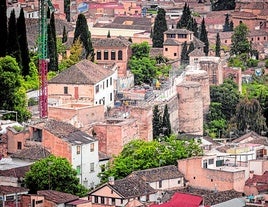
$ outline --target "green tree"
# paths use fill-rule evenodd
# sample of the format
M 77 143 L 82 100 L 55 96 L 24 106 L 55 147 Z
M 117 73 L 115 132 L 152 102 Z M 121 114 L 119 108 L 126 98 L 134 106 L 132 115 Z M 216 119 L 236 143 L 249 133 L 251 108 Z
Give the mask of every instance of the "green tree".
M 158 136 L 159 138 L 159 136 L 161 132 L 161 114 L 159 110 L 158 105 L 155 105 L 153 109 L 153 118 L 152 122 L 153 128 L 153 137 L 155 140 Z
M 50 19 L 50 23 L 48 25 L 48 30 L 47 28 L 48 34 L 48 55 L 50 62 L 49 60 L 48 69 L 50 71 L 58 71 L 58 61 L 57 44 L 56 33 L 55 22 L 54 11 L 51 15 Z
M 153 31 L 152 41 L 153 43 L 153 47 L 159 48 L 163 48 L 164 37 L 164 33 L 167 29 L 166 17 L 165 16 L 166 13 L 164 9 L 163 8 L 159 8 L 157 14 L 157 15 L 155 19 Z
M 204 52 L 207 56 L 208 55 L 209 49 L 209 43 L 207 33 L 205 22 L 204 17 L 202 20 L 201 26 L 200 37 L 199 39 L 205 44 L 204 48 Z
M 152 58 L 147 57 L 143 57 L 139 59 L 137 59 L 134 55 L 134 57 L 130 59 L 128 64 L 131 71 L 134 75 L 134 81 L 136 85 L 142 84 L 143 83 L 150 84 L 152 83 L 152 79 L 156 77 L 157 75 L 157 73 L 156 60 Z
M 177 24 L 177 28 L 179 29 L 184 28 L 188 28 L 188 24 L 190 19 L 191 19 L 191 12 L 188 4 L 186 2 L 183 9 L 182 15 L 180 19 Z
M 7 43 L 8 35 L 7 18 L 7 4 L 6 0 L 0 0 L 0 57 L 4 57 L 6 55 Z
M 249 54 L 250 52 L 250 43 L 247 38 L 248 33 L 249 31 L 247 27 L 244 23 L 242 23 L 235 27 L 234 32 L 231 38 L 231 44 L 230 53 L 233 55 L 239 55 L 245 53 L 245 54 Z
M 246 96 L 245 98 L 241 100 L 237 106 L 236 111 L 236 115 L 235 120 L 237 125 L 237 129 L 245 134 L 247 130 L 251 130 L 256 132 L 260 135 L 262 131 L 266 131 L 267 129 L 265 119 L 262 113 L 262 109 L 260 104 L 258 100 L 257 99 L 253 99 L 249 100 Z
M 132 54 L 132 58 L 134 57 L 138 59 L 145 57 L 149 57 L 150 47 L 148 43 L 149 42 L 144 42 L 140 43 L 133 43 L 131 46 Z
M 66 43 L 68 39 L 68 34 L 66 30 L 66 28 L 64 25 L 63 30 L 62 39 L 62 43 Z
M 163 135 L 165 136 L 168 136 L 168 138 L 171 134 L 171 126 L 169 113 L 167 104 L 166 103 L 164 110 L 162 121 L 161 127 L 163 131 Z
M 17 21 L 17 26 L 18 38 L 19 46 L 21 51 L 22 67 L 22 74 L 24 77 L 28 75 L 29 75 L 30 69 L 29 65 L 30 61 L 30 58 L 29 54 L 27 37 L 26 32 L 26 27 L 24 13 L 23 8 L 21 8 L 19 17 Z
M 213 11 L 228 10 L 234 10 L 236 5 L 235 2 L 235 0 L 211 0 L 212 5 L 212 9 Z
M 181 53 L 181 63 L 184 64 L 188 64 L 187 49 L 187 43 L 186 40 L 183 44 L 183 45 Z
M 110 31 L 109 29 L 108 31 L 107 38 L 111 38 Z
M 220 38 L 219 33 L 217 33 L 216 38 L 215 54 L 216 57 L 220 57 L 221 42 Z
M 232 81 L 232 80 L 228 79 L 224 81 L 224 83 L 218 86 L 211 86 L 210 89 L 210 94 L 211 102 L 216 102 L 221 104 L 221 111 L 224 116 L 224 118 L 228 121 L 234 116 L 236 112 L 235 113 L 236 105 L 238 104 L 240 96 L 239 93 L 237 85 Z
M 114 160 L 110 163 L 109 163 L 108 167 L 104 172 L 99 174 L 102 182 L 106 182 L 109 176 L 114 176 L 115 179 L 119 179 L 125 177 L 135 170 L 142 170 L 161 166 L 170 165 L 176 165 L 178 159 L 186 158 L 188 157 L 202 155 L 202 150 L 199 146 L 199 143 L 192 139 L 188 141 L 179 140 L 175 135 L 168 137 L 165 142 L 151 141 L 149 142 L 141 140 L 134 140 L 124 146 L 124 148 L 120 154 L 114 158 Z
M 21 52 L 18 40 L 17 26 L 16 21 L 15 13 L 14 8 L 11 12 L 8 27 L 8 35 L 7 50 L 7 54 L 15 58 L 20 67 L 22 66 Z
M 191 42 L 187 51 L 187 59 L 189 62 L 189 55 L 195 48 L 194 44 L 195 43 Z
M 230 31 L 230 25 L 229 14 L 226 14 L 225 17 L 225 22 L 223 27 L 223 31 L 225 32 Z
M 16 63 L 16 59 L 10 56 L 8 56 L 0 58 L 0 89 L 1 87 L 0 94 L 1 97 L 0 102 L 0 108 L 6 110 L 12 111 L 16 111 L 18 116 L 17 115 L 18 121 L 26 121 L 31 116 L 29 111 L 27 110 L 26 93 L 25 89 L 22 87 L 22 83 L 23 79 L 21 75 L 20 67 L 19 67 L 17 61 Z M 10 116 L 6 118 L 13 118 L 14 121 L 15 119 L 15 115 L 10 115 Z
M 84 15 L 80 13 L 78 16 L 76 23 L 75 31 L 74 34 L 74 38 L 73 42 L 74 44 L 76 40 L 80 39 L 80 40 L 82 43 L 85 51 L 83 52 L 82 57 L 83 58 L 87 58 L 89 57 L 92 61 L 94 58 L 94 51 L 91 40 L 91 34 L 88 28 L 87 21 Z
M 30 189 L 30 193 L 35 193 L 39 190 L 54 190 L 62 192 L 68 193 L 82 197 L 87 195 L 87 189 L 79 183 L 79 179 L 77 176 L 77 172 L 73 169 L 71 165 L 66 158 L 56 157 L 52 155 L 36 162 L 31 166 L 30 171 L 27 172 L 25 176 L 25 182 L 26 186 Z

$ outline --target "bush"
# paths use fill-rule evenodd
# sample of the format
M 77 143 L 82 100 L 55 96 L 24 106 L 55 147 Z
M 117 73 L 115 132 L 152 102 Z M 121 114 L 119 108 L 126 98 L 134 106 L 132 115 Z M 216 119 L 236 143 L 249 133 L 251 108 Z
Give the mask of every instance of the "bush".
M 257 67 L 259 62 L 259 61 L 255 59 L 251 59 L 247 60 L 247 66 L 250 67 Z

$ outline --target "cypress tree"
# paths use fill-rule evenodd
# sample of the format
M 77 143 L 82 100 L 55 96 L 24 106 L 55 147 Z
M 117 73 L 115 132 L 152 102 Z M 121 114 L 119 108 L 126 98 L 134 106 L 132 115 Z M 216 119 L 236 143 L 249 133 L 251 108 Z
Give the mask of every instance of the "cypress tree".
M 5 0 L 0 0 L 0 57 L 4 57 L 6 55 L 7 43 L 8 35 L 7 18 L 7 1 Z
M 195 43 L 191 42 L 189 47 L 187 51 L 187 61 L 189 61 L 189 54 L 195 49 L 194 44 Z
M 82 54 L 83 58 L 87 58 L 90 56 L 92 61 L 94 58 L 94 51 L 92 46 L 90 30 L 89 32 L 88 27 L 86 19 L 84 15 L 83 14 L 79 14 L 76 22 L 76 26 L 74 35 L 74 39 L 73 43 L 80 38 L 81 41 L 83 45 L 85 51 L 83 55 Z
M 162 128 L 164 137 L 165 136 L 170 136 L 171 134 L 171 126 L 169 113 L 168 108 L 166 103 L 164 110 L 162 122 Z
M 233 31 L 234 30 L 234 26 L 233 21 L 230 21 L 230 23 L 229 27 L 230 31 Z
M 109 29 L 108 31 L 107 38 L 111 38 L 110 31 Z
M 63 28 L 62 42 L 63 43 L 67 42 L 68 37 L 65 25 Z
M 24 13 L 23 8 L 21 8 L 19 17 L 17 21 L 17 26 L 18 38 L 19 46 L 21 51 L 22 65 L 22 74 L 24 77 L 30 73 L 30 65 L 29 67 L 30 59 L 29 54 L 27 37 L 26 32 L 26 27 Z
M 206 27 L 204 17 L 202 20 L 201 26 L 200 37 L 199 39 L 205 44 L 204 48 L 204 52 L 206 55 L 207 57 L 209 50 L 209 44 L 208 40 Z
M 220 57 L 220 51 L 221 43 L 219 33 L 217 33 L 216 38 L 215 54 L 216 57 Z
M 15 13 L 14 8 L 11 12 L 9 21 L 8 26 L 9 34 L 8 32 L 7 50 L 7 55 L 9 55 L 15 58 L 20 67 L 22 66 L 22 64 L 21 53 L 19 44 L 18 39 L 17 27 Z
M 154 139 L 158 137 L 160 135 L 161 131 L 160 128 L 161 130 L 161 119 L 160 112 L 158 106 L 159 105 L 155 105 L 153 111 L 153 122 L 152 120 L 153 124 L 152 122 L 153 126 L 153 137 Z
M 189 6 L 188 7 L 187 3 L 185 3 L 183 10 L 182 16 L 181 17 L 177 24 L 177 28 L 186 28 L 188 27 L 188 23 L 191 18 L 191 12 Z
M 187 55 L 187 44 L 186 40 L 183 44 L 182 50 L 181 53 L 181 63 L 183 64 L 187 64 L 188 63 L 187 58 L 188 60 Z
M 223 28 L 224 33 L 225 32 L 230 31 L 230 25 L 229 18 L 229 14 L 226 14 L 225 21 Z
M 56 31 L 55 26 L 55 22 L 54 11 L 51 15 L 50 22 L 48 25 L 48 56 L 50 60 L 49 64 L 48 65 L 48 70 L 51 71 L 58 71 L 58 59 L 57 46 Z
M 163 46 L 164 38 L 164 33 L 167 29 L 167 25 L 165 15 L 166 13 L 164 9 L 160 8 L 159 7 L 157 15 L 155 19 L 153 31 L 152 41 L 153 43 L 153 47 L 160 48 L 164 47 Z
M 66 16 L 66 20 L 69 22 L 70 22 L 70 18 L 71 20 L 70 15 L 70 0 L 64 0 L 64 12 Z

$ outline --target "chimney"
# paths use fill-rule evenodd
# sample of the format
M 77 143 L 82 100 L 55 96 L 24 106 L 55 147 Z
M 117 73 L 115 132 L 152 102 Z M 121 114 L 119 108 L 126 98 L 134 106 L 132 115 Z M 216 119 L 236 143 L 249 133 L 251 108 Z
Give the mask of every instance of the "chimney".
M 112 176 L 111 175 L 108 179 L 108 183 L 111 185 L 114 185 L 114 177 Z

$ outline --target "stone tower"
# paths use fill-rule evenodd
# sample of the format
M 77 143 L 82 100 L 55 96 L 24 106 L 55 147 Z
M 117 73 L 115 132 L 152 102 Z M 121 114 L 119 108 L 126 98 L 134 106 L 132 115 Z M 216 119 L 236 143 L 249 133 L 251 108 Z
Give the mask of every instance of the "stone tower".
M 201 85 L 200 83 L 191 81 L 183 81 L 177 85 L 178 107 L 178 116 L 179 132 L 187 133 L 192 134 L 199 135 L 203 135 L 203 101 Z

